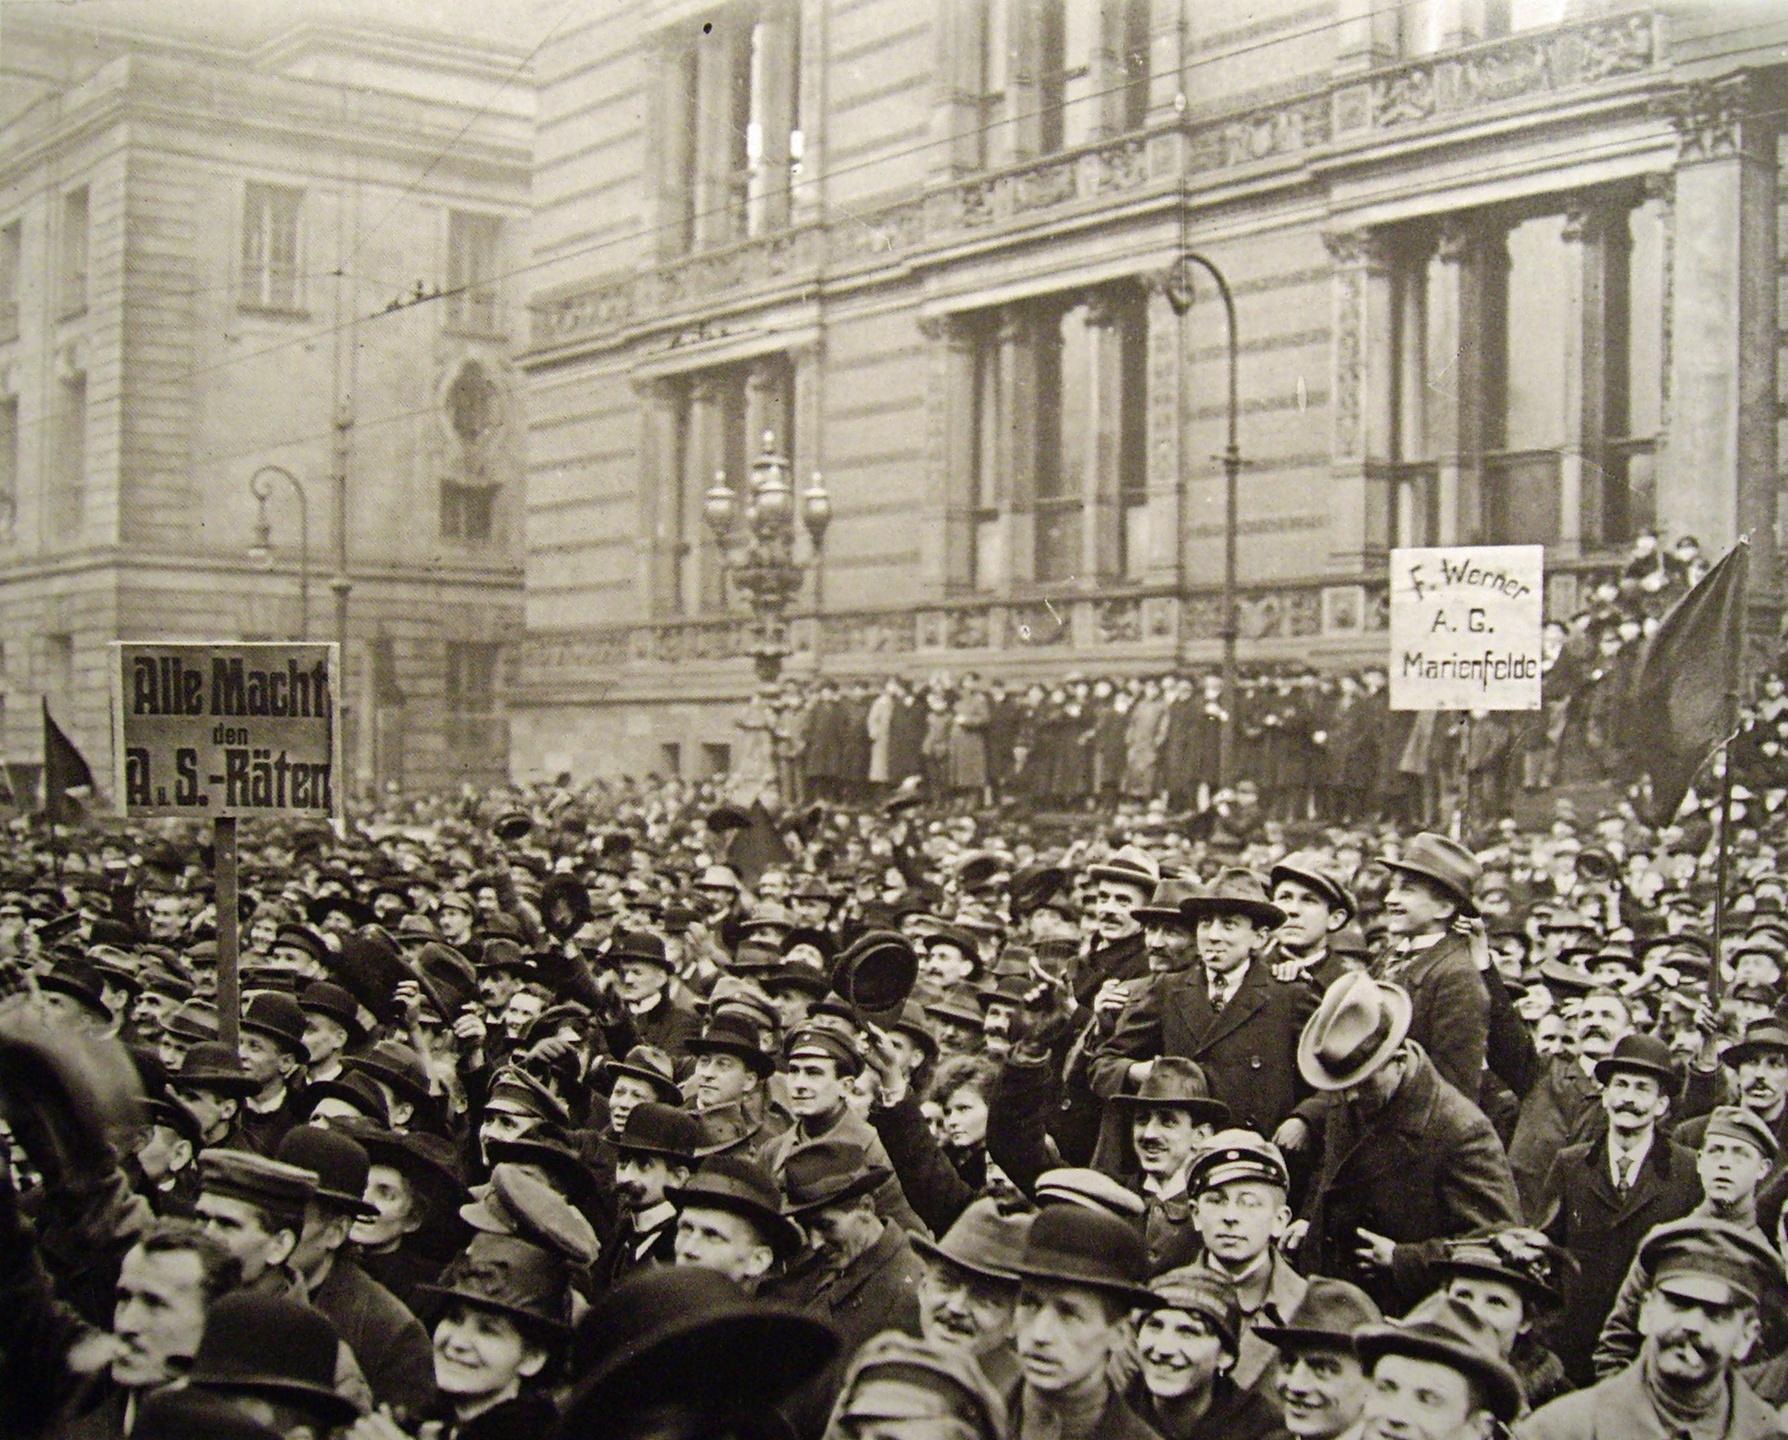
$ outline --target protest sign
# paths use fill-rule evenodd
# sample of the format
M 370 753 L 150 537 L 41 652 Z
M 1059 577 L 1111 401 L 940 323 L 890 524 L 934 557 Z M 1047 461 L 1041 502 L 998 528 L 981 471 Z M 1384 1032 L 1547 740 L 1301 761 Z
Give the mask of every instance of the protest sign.
M 1535 711 L 1541 704 L 1544 546 L 1403 547 L 1390 552 L 1390 705 L 1393 710 Z

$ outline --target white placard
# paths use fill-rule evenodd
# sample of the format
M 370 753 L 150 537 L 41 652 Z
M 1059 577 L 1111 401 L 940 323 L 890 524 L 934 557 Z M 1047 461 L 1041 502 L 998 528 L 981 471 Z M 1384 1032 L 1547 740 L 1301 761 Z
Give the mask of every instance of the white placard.
M 1469 546 L 1393 549 L 1390 564 L 1390 705 L 1393 710 L 1538 710 L 1541 705 L 1544 546 Z

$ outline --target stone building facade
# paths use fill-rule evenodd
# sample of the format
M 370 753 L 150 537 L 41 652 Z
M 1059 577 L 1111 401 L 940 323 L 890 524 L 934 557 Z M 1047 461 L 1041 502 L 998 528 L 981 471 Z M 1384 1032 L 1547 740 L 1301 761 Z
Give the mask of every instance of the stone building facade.
M 108 766 L 108 642 L 118 639 L 338 638 L 345 608 L 348 767 L 356 789 L 385 782 L 432 788 L 505 774 L 504 673 L 521 616 L 522 454 L 519 377 L 510 360 L 526 246 L 532 91 L 514 83 L 527 48 L 357 23 L 273 21 L 264 6 L 225 36 L 113 27 L 86 19 L 87 6 L 6 15 L 7 95 L 0 117 L 0 666 L 5 755 L 28 763 L 38 755 L 40 693 L 100 771 Z M 266 471 L 264 511 L 249 481 L 271 464 L 299 482 Z
M 512 701 L 519 773 L 722 767 L 751 668 L 702 506 L 715 477 L 742 488 L 762 434 L 790 457 L 797 492 L 820 475 L 836 513 L 817 569 L 796 605 L 794 674 L 1131 672 L 1213 664 L 1221 651 L 1227 360 L 1224 309 L 1192 251 L 1223 273 L 1238 311 L 1240 657 L 1346 666 L 1385 655 L 1383 565 L 1396 543 L 1545 542 L 1553 613 L 1574 610 L 1585 577 L 1617 563 L 1636 531 L 1693 532 L 1711 553 L 1749 532 L 1771 591 L 1776 528 L 1780 48 L 1780 11 L 1704 0 L 1644 8 L 1589 0 L 1197 0 L 661 0 L 607 12 L 555 34 L 539 57 L 528 414 L 527 634 Z

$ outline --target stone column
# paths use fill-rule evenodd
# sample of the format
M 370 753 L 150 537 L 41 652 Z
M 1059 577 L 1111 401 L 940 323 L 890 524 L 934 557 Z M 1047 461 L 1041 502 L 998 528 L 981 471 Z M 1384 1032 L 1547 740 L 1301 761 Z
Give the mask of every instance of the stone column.
M 1438 353 L 1456 356 L 1451 385 L 1437 385 L 1429 391 L 1432 435 L 1439 462 L 1439 543 L 1446 544 L 1480 543 L 1484 537 L 1483 451 L 1500 447 L 1505 413 L 1503 379 L 1506 360 L 1506 295 L 1508 264 L 1505 232 L 1480 217 L 1467 214 L 1449 217 L 1440 234 L 1438 253 L 1446 268 L 1435 299 L 1440 321 Z
M 1005 481 L 1004 546 L 1008 582 L 1022 584 L 1032 581 L 1036 573 L 1035 490 L 1038 455 L 1038 352 L 1042 339 L 1038 317 L 1023 307 L 1008 307 L 1000 316 L 1001 421 L 998 472 Z
M 736 30 L 740 20 L 725 9 L 715 11 L 696 33 L 696 94 L 693 161 L 695 180 L 694 242 L 699 249 L 724 244 L 733 237 L 733 221 L 729 201 L 731 174 L 734 155 L 732 136 L 734 67 L 738 49 Z
M 1164 282 L 1166 271 L 1150 275 L 1145 316 L 1148 355 L 1147 398 L 1147 473 L 1152 552 L 1146 560 L 1146 578 L 1154 584 L 1177 584 L 1183 582 L 1184 489 L 1185 405 L 1186 366 L 1184 320 L 1173 311 Z
M 762 0 L 756 31 L 757 70 L 752 119 L 757 123 L 762 149 L 751 183 L 753 234 L 785 229 L 790 220 L 790 134 L 797 122 L 799 19 L 792 0 Z
M 791 379 L 789 362 L 784 354 L 775 354 L 761 357 L 752 362 L 746 384 L 746 425 L 748 461 L 754 461 L 763 451 L 767 431 L 772 437 L 772 448 L 787 459 L 793 459 L 790 404 Z
M 683 537 L 681 591 L 684 614 L 719 611 L 724 605 L 724 577 L 719 550 L 703 515 L 704 496 L 724 464 L 723 415 L 723 388 L 713 376 L 697 374 L 690 381 L 688 422 L 684 440 Z M 742 484 L 742 477 L 726 476 L 736 489 Z
M 1324 240 L 1334 265 L 1332 285 L 1332 481 L 1329 497 L 1331 554 L 1337 564 L 1354 571 L 1365 567 L 1371 554 L 1385 544 L 1385 471 L 1397 452 L 1394 430 L 1396 390 L 1392 255 L 1384 235 L 1371 229 L 1325 233 Z
M 1184 78 L 1183 73 L 1186 17 L 1185 0 L 1150 0 L 1148 65 L 1149 83 L 1148 124 L 1153 125 L 1168 123 L 1180 113 L 1178 99 Z
M 1559 484 L 1560 525 L 1556 549 L 1565 559 L 1619 537 L 1609 536 L 1611 479 L 1608 436 L 1625 433 L 1629 237 L 1625 203 L 1617 196 L 1600 194 L 1582 197 L 1566 215 L 1562 239 L 1577 252 L 1568 271 L 1570 285 L 1567 303 L 1564 415 Z
M 653 212 L 655 244 L 659 258 L 668 259 L 686 253 L 690 245 L 693 202 L 691 183 L 694 162 L 695 74 L 698 61 L 694 40 L 687 27 L 672 25 L 657 33 L 649 43 L 650 106 L 647 173 L 655 188 Z
M 927 343 L 928 396 L 926 485 L 920 522 L 921 584 L 925 597 L 938 598 L 978 582 L 984 588 L 1001 577 L 975 575 L 977 479 L 976 462 L 977 387 L 975 330 L 957 316 L 923 318 L 919 325 Z
M 1086 586 L 1102 585 L 1120 577 L 1122 552 L 1121 476 L 1123 379 L 1123 324 L 1128 312 L 1122 295 L 1106 288 L 1089 294 L 1086 309 L 1088 372 L 1081 382 L 1088 386 L 1088 457 L 1082 480 L 1082 540 L 1081 575 Z M 1076 383 L 1074 376 L 1064 376 L 1064 385 Z
M 1665 456 L 1660 467 L 1659 519 L 1669 532 L 1697 534 L 1705 554 L 1716 559 L 1741 533 L 1750 535 L 1752 592 L 1774 591 L 1776 505 L 1777 315 L 1775 123 L 1747 75 L 1679 91 L 1672 114 L 1681 141 L 1676 165 L 1673 237 L 1671 391 Z
M 635 386 L 640 399 L 641 439 L 640 491 L 640 532 L 648 541 L 641 558 L 641 609 L 657 619 L 682 613 L 683 601 L 680 589 L 682 558 L 689 536 L 684 527 L 689 518 L 678 439 L 678 386 L 670 380 L 649 380 Z M 695 523 L 702 524 L 698 510 Z
M 988 15 L 985 0 L 939 0 L 936 61 L 938 80 L 933 116 L 932 176 L 942 182 L 980 168 L 984 142 L 980 130 L 987 104 L 986 47 L 988 43 Z
M 1393 61 L 1398 57 L 1399 44 L 1397 8 L 1374 0 L 1339 0 L 1335 24 L 1336 58 L 1334 69 L 1337 74 L 1351 74 Z
M 1090 89 L 1097 97 L 1098 119 L 1095 138 L 1115 136 L 1125 131 L 1129 73 L 1127 63 L 1130 35 L 1126 32 L 1129 7 L 1125 0 L 1096 0 L 1097 14 L 1094 47 L 1088 63 Z
M 797 225 L 816 219 L 824 212 L 826 149 L 826 100 L 830 83 L 828 50 L 830 6 L 807 4 L 797 6 L 798 43 L 797 47 L 796 124 L 802 138 L 800 157 L 791 158 L 791 218 Z
M 1042 93 L 1039 71 L 1042 58 L 1043 0 L 1007 0 L 1007 80 L 1002 120 L 990 133 L 991 164 L 1016 163 L 1036 158 L 1041 152 L 1043 119 L 1041 112 Z

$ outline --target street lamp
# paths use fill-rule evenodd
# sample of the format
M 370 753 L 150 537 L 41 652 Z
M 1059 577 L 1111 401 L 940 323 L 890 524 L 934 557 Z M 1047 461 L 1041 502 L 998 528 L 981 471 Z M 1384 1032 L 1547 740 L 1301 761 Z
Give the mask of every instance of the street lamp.
M 307 492 L 295 475 L 281 466 L 270 464 L 258 468 L 249 479 L 249 488 L 258 503 L 255 538 L 248 551 L 250 558 L 270 565 L 273 552 L 268 507 L 273 488 L 272 477 L 281 477 L 290 484 L 298 499 L 300 528 L 299 571 L 299 591 L 300 613 L 298 639 L 308 640 L 309 572 L 309 529 Z
M 1197 265 L 1208 273 L 1217 286 L 1225 311 L 1227 332 L 1227 434 L 1222 460 L 1225 476 L 1224 567 L 1221 639 L 1223 643 L 1222 674 L 1223 708 L 1219 738 L 1218 789 L 1229 786 L 1232 776 L 1237 705 L 1236 685 L 1237 594 L 1237 481 L 1242 464 L 1238 435 L 1238 329 L 1233 295 L 1222 271 L 1205 256 L 1184 248 L 1168 274 L 1165 295 L 1176 316 L 1184 318 L 1194 299 L 1190 265 Z M 1180 541 L 1183 546 L 1185 516 L 1179 516 Z
M 789 480 L 789 461 L 777 452 L 773 431 L 764 431 L 762 454 L 752 463 L 749 487 L 742 500 L 723 472 L 716 472 L 715 482 L 704 497 L 703 514 L 716 539 L 727 572 L 748 601 L 752 612 L 749 649 L 760 681 L 774 681 L 790 648 L 786 634 L 789 604 L 800 589 L 805 568 L 794 556 L 796 508 L 814 546 L 816 575 L 816 610 L 818 606 L 818 562 L 831 515 L 830 498 L 817 477 L 797 502 Z

